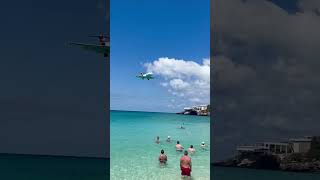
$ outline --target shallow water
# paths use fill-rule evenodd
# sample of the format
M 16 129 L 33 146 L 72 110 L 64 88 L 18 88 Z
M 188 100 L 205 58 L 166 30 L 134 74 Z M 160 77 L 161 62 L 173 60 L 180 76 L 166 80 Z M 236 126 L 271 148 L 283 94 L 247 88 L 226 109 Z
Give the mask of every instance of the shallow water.
M 179 160 L 183 152 L 176 152 L 175 148 L 176 140 L 179 140 L 182 145 L 186 148 L 192 144 L 196 149 L 196 153 L 191 156 L 193 165 L 192 176 L 193 180 L 206 180 L 210 179 L 210 126 L 209 117 L 190 116 L 165 113 L 135 112 L 115 111 L 111 111 L 110 127 L 111 131 L 110 137 L 111 145 L 110 153 L 111 153 L 110 175 L 112 180 L 119 180 L 150 179 L 155 180 L 168 179 L 172 180 L 181 178 Z M 158 157 L 162 148 L 169 159 L 165 167 L 159 166 Z M 199 146 L 202 141 L 205 141 L 207 145 L 207 151 L 200 150 Z M 168 143 L 164 141 L 168 135 L 171 136 L 172 142 Z M 154 143 L 156 136 L 160 137 L 161 144 Z M 184 122 L 185 129 L 177 128 Z

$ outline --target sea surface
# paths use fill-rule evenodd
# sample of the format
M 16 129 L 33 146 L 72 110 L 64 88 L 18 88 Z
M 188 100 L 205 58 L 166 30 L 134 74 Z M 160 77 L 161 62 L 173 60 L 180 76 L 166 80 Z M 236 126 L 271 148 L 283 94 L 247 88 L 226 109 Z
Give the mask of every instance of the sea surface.
M 73 157 L 51 156 L 27 155 L 5 154 L 0 154 L 0 180 L 106 180 L 110 179 L 109 176 L 109 159 L 99 158 L 85 158 Z
M 183 155 L 182 152 L 176 152 L 175 146 L 177 139 L 186 148 L 193 144 L 196 149 L 196 153 L 191 155 L 192 161 L 192 180 L 206 180 L 210 179 L 210 121 L 208 117 L 181 115 L 166 113 L 134 112 L 120 111 L 111 111 L 110 128 L 110 135 L 111 147 L 110 152 L 111 156 L 110 163 L 110 175 L 112 180 L 177 180 L 181 179 L 180 164 L 179 158 Z M 161 149 L 163 148 L 168 158 L 167 166 L 160 166 L 158 160 Z M 207 150 L 200 150 L 200 144 L 202 141 L 206 142 Z M 171 136 L 172 142 L 170 143 L 165 142 L 167 136 Z M 156 136 L 160 137 L 160 144 L 155 143 Z M 178 129 L 184 123 L 185 129 Z
M 215 180 L 320 180 L 320 174 L 318 173 L 303 173 L 287 172 L 281 171 L 263 170 L 247 169 L 243 168 L 221 167 L 213 167 L 213 175 L 212 179 Z

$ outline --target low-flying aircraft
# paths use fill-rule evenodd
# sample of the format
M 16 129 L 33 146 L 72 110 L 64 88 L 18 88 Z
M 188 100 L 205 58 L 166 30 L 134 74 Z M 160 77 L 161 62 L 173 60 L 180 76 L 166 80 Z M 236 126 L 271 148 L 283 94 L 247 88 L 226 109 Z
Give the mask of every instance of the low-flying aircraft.
M 99 44 L 90 44 L 74 42 L 69 42 L 66 44 L 73 46 L 78 46 L 86 50 L 95 51 L 93 52 L 104 54 L 104 57 L 108 57 L 109 56 L 110 48 L 110 43 L 109 38 L 108 38 L 102 34 L 99 35 L 89 36 L 90 37 L 98 38 L 99 40 Z
M 141 80 L 148 79 L 146 80 L 154 79 L 153 75 L 150 71 L 150 73 L 142 73 L 141 71 L 140 75 L 136 76 L 138 78 L 143 79 Z

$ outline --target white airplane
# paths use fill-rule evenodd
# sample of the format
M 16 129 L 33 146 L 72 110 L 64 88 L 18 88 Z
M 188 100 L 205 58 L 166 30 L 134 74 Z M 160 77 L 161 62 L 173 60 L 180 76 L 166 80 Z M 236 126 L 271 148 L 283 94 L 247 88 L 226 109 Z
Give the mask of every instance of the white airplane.
M 141 71 L 140 75 L 136 76 L 138 78 L 143 79 L 141 80 L 148 79 L 146 80 L 154 79 L 154 78 L 152 73 L 142 73 Z

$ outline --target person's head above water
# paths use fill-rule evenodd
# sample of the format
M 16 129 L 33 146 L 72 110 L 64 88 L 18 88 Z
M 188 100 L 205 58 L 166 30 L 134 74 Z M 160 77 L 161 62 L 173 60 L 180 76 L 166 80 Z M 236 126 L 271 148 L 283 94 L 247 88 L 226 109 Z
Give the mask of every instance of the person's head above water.
M 200 144 L 205 145 L 205 142 L 203 142 Z
M 193 148 L 193 145 L 190 145 L 190 148 Z
M 184 151 L 184 155 L 188 155 L 188 151 Z
M 166 137 L 169 139 L 170 139 L 170 136 Z
M 157 136 L 157 139 L 159 139 L 159 136 Z
M 162 148 L 161 153 L 162 154 L 164 154 L 164 150 Z
M 179 140 L 178 142 L 177 140 L 177 144 L 180 144 Z

